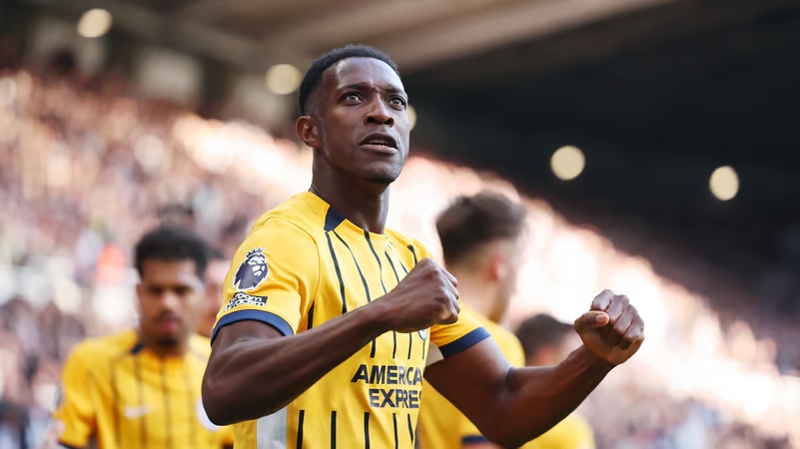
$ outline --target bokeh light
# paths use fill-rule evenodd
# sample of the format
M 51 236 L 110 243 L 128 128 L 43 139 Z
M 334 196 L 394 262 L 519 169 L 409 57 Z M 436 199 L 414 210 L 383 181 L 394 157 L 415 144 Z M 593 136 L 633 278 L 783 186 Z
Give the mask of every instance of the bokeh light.
M 295 92 L 299 86 L 302 79 L 302 74 L 298 68 L 289 64 L 278 64 L 269 68 L 266 74 L 266 85 L 271 91 L 279 95 L 286 95 Z
M 738 175 L 732 167 L 728 166 L 724 166 L 716 169 L 710 177 L 709 186 L 712 193 L 716 198 L 722 201 L 727 201 L 732 199 L 737 195 L 739 188 L 739 182 Z
M 87 38 L 96 38 L 105 35 L 111 28 L 113 20 L 112 16 L 107 10 L 97 8 L 86 11 L 80 18 L 77 29 L 80 35 Z
M 585 167 L 585 157 L 582 151 L 576 147 L 572 146 L 564 146 L 556 151 L 551 158 L 551 168 L 556 177 L 562 180 L 567 181 L 574 179 L 581 174 Z

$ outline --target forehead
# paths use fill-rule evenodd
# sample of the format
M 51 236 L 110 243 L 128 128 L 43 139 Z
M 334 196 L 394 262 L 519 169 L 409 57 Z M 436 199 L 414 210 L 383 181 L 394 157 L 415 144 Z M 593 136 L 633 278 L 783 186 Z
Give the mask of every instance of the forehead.
M 142 268 L 141 282 L 152 284 L 183 284 L 194 283 L 198 281 L 195 264 L 194 260 L 180 260 L 170 261 L 164 260 L 153 259 L 144 261 Z
M 325 86 L 329 89 L 334 89 L 349 85 L 358 84 L 372 85 L 381 88 L 391 88 L 399 90 L 404 90 L 402 82 L 397 73 L 387 64 L 382 61 L 372 58 L 359 57 L 355 58 L 350 58 L 340 61 L 327 70 L 325 74 Z

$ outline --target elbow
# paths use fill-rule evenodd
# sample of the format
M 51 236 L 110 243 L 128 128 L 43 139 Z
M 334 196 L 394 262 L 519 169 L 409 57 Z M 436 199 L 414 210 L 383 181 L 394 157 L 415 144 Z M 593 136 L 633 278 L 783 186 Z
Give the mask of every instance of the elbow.
M 515 448 L 524 446 L 525 444 L 544 433 L 547 429 L 536 428 L 529 423 L 523 426 L 514 420 L 505 418 L 502 412 L 494 415 L 495 419 L 479 428 L 484 437 L 491 442 L 501 447 L 508 448 Z
M 257 419 L 271 414 L 281 409 L 286 404 L 278 403 L 277 394 L 259 395 L 257 399 L 251 392 L 239 390 L 231 386 L 237 385 L 237 381 L 226 378 L 216 378 L 207 371 L 203 380 L 201 392 L 202 404 L 209 421 L 217 426 L 226 426 L 245 421 Z
M 207 373 L 203 380 L 201 391 L 201 402 L 204 412 L 211 423 L 217 426 L 227 426 L 235 423 L 231 413 L 232 408 L 225 403 L 225 399 L 227 396 L 227 392 L 222 391 L 218 383 L 209 378 Z
M 502 435 L 496 438 L 485 437 L 490 441 L 495 444 L 501 447 L 521 447 L 525 445 L 529 440 L 522 440 L 518 438 L 513 438 L 508 435 Z
M 512 448 L 515 447 L 522 447 L 529 440 L 520 439 L 518 435 L 509 434 L 509 433 L 499 429 L 497 430 L 490 430 L 484 433 L 484 437 L 491 442 L 499 446 Z

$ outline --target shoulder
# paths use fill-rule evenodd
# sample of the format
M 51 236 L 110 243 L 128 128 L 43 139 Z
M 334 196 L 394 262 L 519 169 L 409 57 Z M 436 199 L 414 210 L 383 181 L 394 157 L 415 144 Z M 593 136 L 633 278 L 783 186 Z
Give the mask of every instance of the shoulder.
M 317 234 L 324 230 L 327 206 L 307 191 L 296 195 L 262 215 L 256 222 L 251 230 L 251 234 L 262 232 L 282 232 L 295 233 L 299 235 L 304 235 L 314 240 Z
M 112 361 L 133 351 L 137 344 L 137 337 L 134 330 L 129 329 L 124 331 L 98 338 L 92 338 L 85 340 L 74 347 L 68 358 L 69 362 L 74 365 L 88 364 L 94 366 L 103 366 L 103 362 Z
M 211 349 L 211 341 L 210 339 L 197 334 L 193 334 L 190 338 L 189 343 L 189 347 L 191 352 L 202 358 L 206 360 L 210 357 Z

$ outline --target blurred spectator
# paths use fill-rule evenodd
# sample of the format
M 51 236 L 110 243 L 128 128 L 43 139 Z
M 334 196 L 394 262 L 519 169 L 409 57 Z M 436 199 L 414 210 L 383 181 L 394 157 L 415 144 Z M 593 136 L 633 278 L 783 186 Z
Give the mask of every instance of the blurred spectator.
M 53 385 L 66 355 L 82 338 L 131 324 L 131 286 L 135 279 L 129 264 L 135 237 L 159 222 L 186 224 L 229 255 L 238 247 L 256 216 L 308 185 L 292 164 L 309 164 L 311 158 L 299 148 L 241 125 L 202 120 L 166 103 L 132 99 L 118 73 L 89 81 L 79 79 L 67 54 L 54 58 L 49 77 L 34 71 L 1 71 L 3 66 L 18 64 L 15 39 L 0 37 L 0 221 L 0 369 L 0 448 L 34 447 L 44 440 L 47 416 L 54 401 Z M 728 410 L 714 410 L 708 397 L 687 398 L 686 392 L 671 390 L 658 375 L 632 367 L 612 375 L 578 411 L 593 425 L 597 448 L 789 448 L 789 441 L 766 436 L 764 430 L 738 422 Z M 721 322 L 696 298 L 680 292 L 681 301 L 667 301 L 668 294 L 661 290 L 652 316 L 666 319 L 671 341 L 659 348 L 699 348 L 735 364 L 769 373 L 776 354 L 738 326 L 717 341 Z M 786 373 L 800 366 L 800 330 L 790 315 L 774 317 L 748 306 L 747 298 L 724 282 L 712 282 L 712 267 L 674 258 L 668 245 L 648 241 L 647 245 L 664 250 L 652 257 L 664 274 L 688 279 L 687 284 L 709 286 L 704 293 L 727 299 L 730 316 L 747 316 L 779 343 L 777 355 Z M 408 218 L 392 211 L 390 219 L 419 230 L 417 210 L 436 209 L 442 205 L 421 200 L 437 177 L 448 180 L 444 188 L 472 189 L 478 176 L 450 167 L 432 169 L 432 161 L 411 160 L 394 193 L 394 207 L 413 209 Z M 575 232 L 565 236 L 564 225 L 549 212 L 534 215 L 540 235 L 531 235 L 537 254 L 550 256 L 519 276 L 522 283 L 573 285 L 580 279 L 555 279 L 561 258 L 555 248 L 561 241 L 571 252 L 562 258 L 567 270 L 584 264 Z M 787 256 L 787 271 L 765 287 L 763 303 L 791 305 L 798 292 L 795 260 Z M 614 378 L 622 375 L 633 377 L 638 388 L 617 389 Z M 423 239 L 428 231 L 435 240 L 434 229 L 413 233 Z M 680 356 L 658 353 L 657 361 Z M 725 327 L 735 319 L 723 316 Z M 595 255 L 610 250 L 597 247 Z M 648 322 L 650 332 L 657 324 Z

